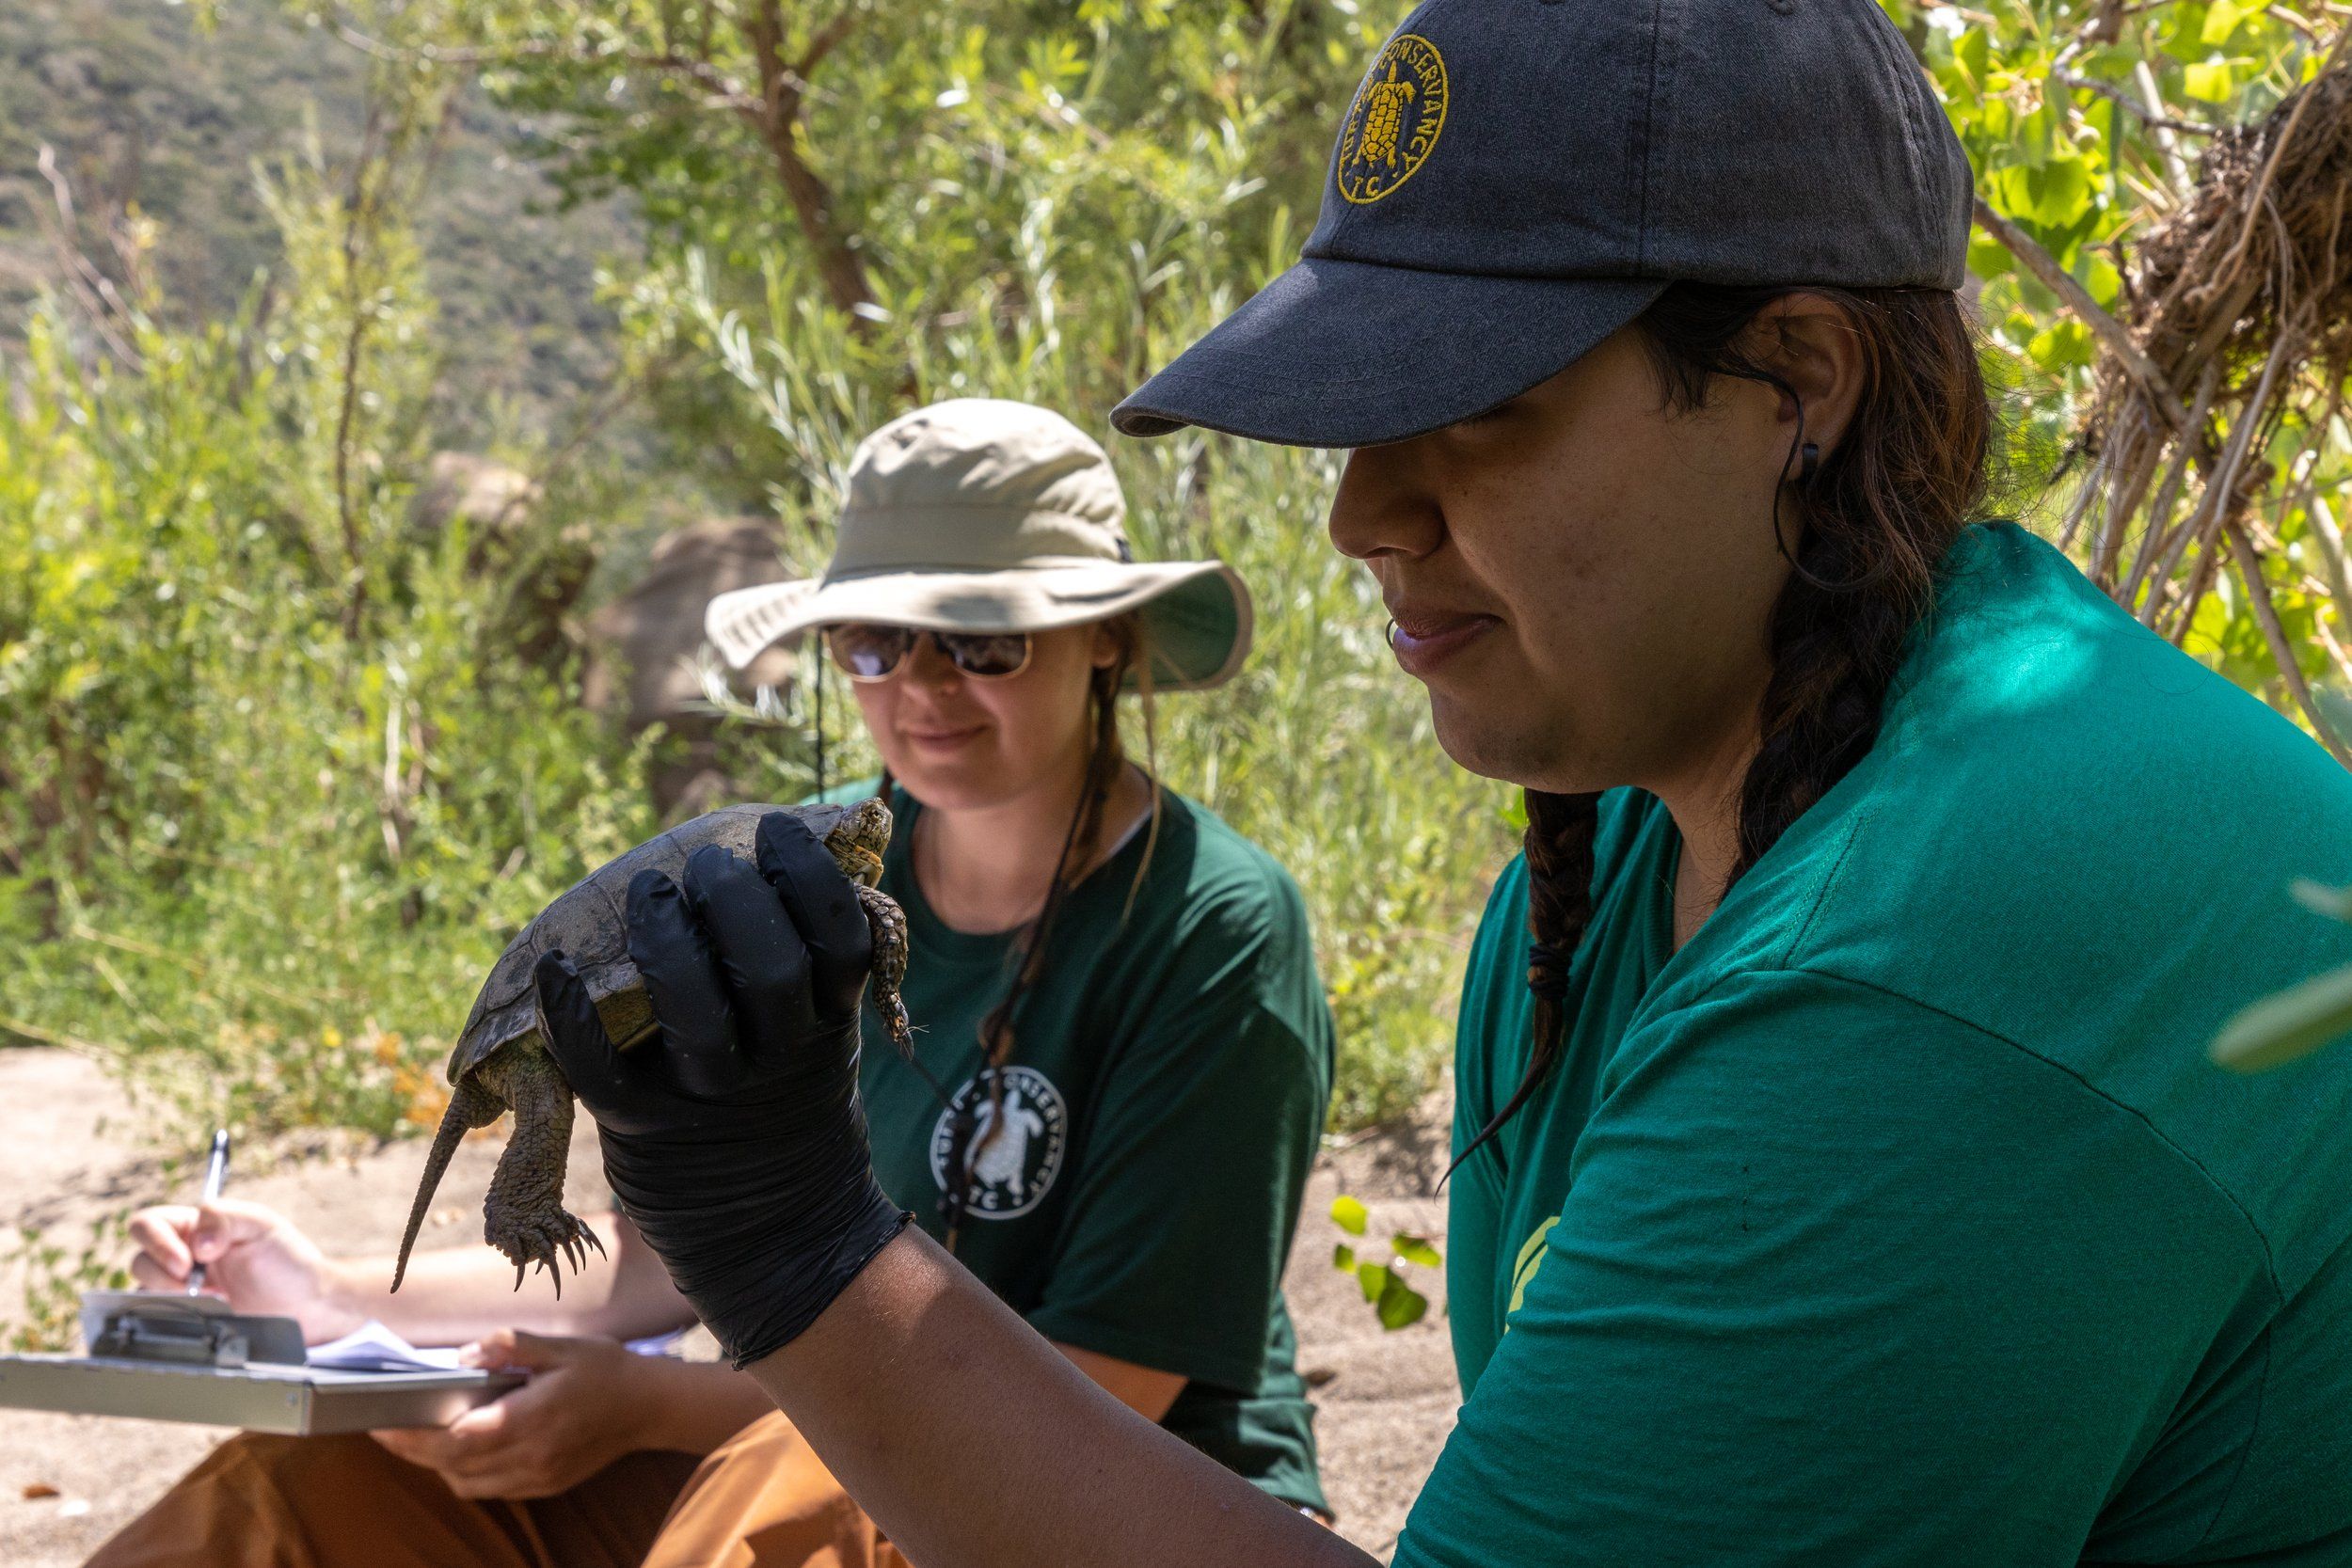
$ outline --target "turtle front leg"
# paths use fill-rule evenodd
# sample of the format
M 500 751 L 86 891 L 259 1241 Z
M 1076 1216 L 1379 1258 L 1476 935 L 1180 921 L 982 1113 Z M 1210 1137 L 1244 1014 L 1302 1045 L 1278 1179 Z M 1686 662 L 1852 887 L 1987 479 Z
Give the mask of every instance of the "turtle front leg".
M 532 1040 L 520 1040 L 477 1070 L 502 1073 L 501 1088 L 516 1116 L 513 1135 L 498 1164 L 485 1202 L 485 1240 L 516 1265 L 516 1290 L 533 1262 L 550 1274 L 560 1299 L 563 1260 L 567 1259 L 576 1274 L 584 1266 L 586 1248 L 605 1251 L 592 1230 L 563 1208 L 563 1192 L 574 1111 L 573 1097 L 550 1057 Z
M 891 1039 L 901 1054 L 912 1059 L 914 1052 L 911 1025 L 900 993 L 908 965 L 909 946 L 905 916 L 899 906 L 878 889 L 857 883 L 857 893 L 869 927 L 872 944 L 871 995 Z

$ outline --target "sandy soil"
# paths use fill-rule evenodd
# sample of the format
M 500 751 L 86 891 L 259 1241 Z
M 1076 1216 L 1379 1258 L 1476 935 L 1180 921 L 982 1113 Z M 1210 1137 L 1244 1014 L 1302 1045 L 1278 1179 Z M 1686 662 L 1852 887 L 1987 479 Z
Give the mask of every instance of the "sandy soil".
M 1443 1243 L 1443 1202 L 1428 1196 L 1443 1164 L 1445 1109 L 1435 1102 L 1406 1123 L 1327 1154 L 1314 1176 L 1286 1285 L 1316 1396 L 1325 1482 L 1347 1536 L 1385 1560 L 1410 1503 L 1454 1419 L 1455 1391 L 1442 1315 L 1442 1279 L 1420 1278 L 1434 1302 L 1428 1318 L 1400 1332 L 1383 1332 L 1351 1277 L 1331 1269 L 1331 1246 L 1343 1237 L 1327 1216 L 1333 1194 L 1345 1189 L 1367 1202 L 1373 1236 L 1408 1229 Z M 64 1051 L 0 1049 L 0 1235 L 30 1225 L 78 1251 L 94 1222 L 135 1203 L 184 1197 L 185 1179 L 139 1143 L 131 1104 L 92 1063 Z M 223 1429 L 0 1410 L 0 1561 L 24 1568 L 69 1568 L 228 1434 Z M 233 1191 L 288 1212 L 332 1253 L 389 1253 L 420 1166 L 422 1144 L 349 1145 L 329 1141 L 262 1154 L 241 1149 Z M 468 1245 L 499 1146 L 493 1133 L 467 1145 L 442 1189 L 422 1245 Z M 592 1141 L 576 1142 L 570 1200 L 576 1211 L 603 1203 Z M 0 1317 L 15 1312 L 16 1281 L 0 1277 Z

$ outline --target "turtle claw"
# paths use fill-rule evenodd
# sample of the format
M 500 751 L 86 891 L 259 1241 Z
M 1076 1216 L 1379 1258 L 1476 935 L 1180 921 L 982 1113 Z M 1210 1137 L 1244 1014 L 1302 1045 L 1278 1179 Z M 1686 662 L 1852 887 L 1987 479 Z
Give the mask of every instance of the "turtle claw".
M 568 1230 L 563 1243 L 570 1259 L 575 1273 L 583 1272 L 586 1266 L 589 1250 L 593 1249 L 599 1258 L 610 1256 L 591 1227 L 566 1212 L 563 1217 Z
M 574 1275 L 584 1272 L 591 1247 L 600 1257 L 609 1256 L 603 1244 L 589 1227 L 571 1214 L 560 1211 L 552 1216 L 514 1225 L 507 1232 L 489 1238 L 491 1244 L 516 1264 L 517 1291 L 533 1268 L 548 1275 L 560 1299 L 566 1262 Z

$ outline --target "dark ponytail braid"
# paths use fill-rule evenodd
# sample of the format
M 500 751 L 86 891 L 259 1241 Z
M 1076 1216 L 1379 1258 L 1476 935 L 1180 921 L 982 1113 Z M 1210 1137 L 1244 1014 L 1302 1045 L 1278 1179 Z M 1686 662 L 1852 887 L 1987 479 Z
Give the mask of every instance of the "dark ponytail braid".
M 1099 848 L 1105 809 L 1126 761 L 1118 728 L 1117 701 L 1127 669 L 1134 663 L 1139 642 L 1136 625 L 1130 620 L 1111 623 L 1123 643 L 1111 664 L 1092 670 L 1089 679 L 1090 739 L 1081 793 L 1042 906 L 1019 938 L 1020 964 L 1005 995 L 981 1022 L 977 1030 L 985 1055 L 975 1087 L 984 1086 L 990 1109 L 985 1132 L 980 1132 L 977 1093 L 953 1110 L 941 1205 L 948 1249 L 953 1253 L 969 1202 L 972 1170 L 1003 1128 L 1004 1070 L 1014 1051 L 1013 1021 L 1022 999 L 1035 987 L 1046 965 L 1052 929 L 1071 890 L 1091 865 Z
M 1527 822 L 1523 836 L 1529 889 L 1527 986 L 1534 998 L 1529 1062 L 1509 1100 L 1454 1160 L 1455 1165 L 1505 1124 L 1549 1074 L 1564 1043 L 1571 962 L 1593 911 L 1594 847 L 1600 796 L 1597 794 L 1561 794 L 1531 790 L 1523 792 Z
M 1936 564 L 1984 498 L 1992 418 L 1968 322 L 1955 293 L 1933 290 L 1746 288 L 1676 284 L 1639 319 L 1669 410 L 1688 412 L 1705 404 L 1719 375 L 1782 385 L 1747 333 L 1768 304 L 1795 292 L 1820 294 L 1843 306 L 1863 347 L 1864 390 L 1850 428 L 1817 471 L 1789 487 L 1793 528 L 1784 528 L 1778 497 L 1772 520 L 1793 568 L 1770 618 L 1771 675 L 1759 706 L 1759 747 L 1741 783 L 1735 882 L 1871 748 L 1907 637 L 1931 607 Z M 1528 792 L 1525 843 L 1530 889 L 1528 984 L 1534 998 L 1527 1069 L 1507 1102 L 1456 1157 L 1456 1165 L 1513 1117 L 1556 1064 L 1570 1011 L 1572 959 L 1590 920 L 1598 796 Z

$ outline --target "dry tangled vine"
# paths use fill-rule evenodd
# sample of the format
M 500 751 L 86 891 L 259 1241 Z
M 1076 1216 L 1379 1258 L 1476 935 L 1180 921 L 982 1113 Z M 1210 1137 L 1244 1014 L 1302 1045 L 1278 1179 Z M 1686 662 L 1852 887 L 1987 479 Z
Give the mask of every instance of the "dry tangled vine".
M 2352 767 L 2352 752 L 2318 706 L 2278 610 L 2273 578 L 2334 600 L 2339 625 L 2352 627 L 2352 591 L 2342 537 L 2320 485 L 2326 446 L 2352 447 L 2342 414 L 2352 360 L 2352 77 L 2344 63 L 2346 33 L 2338 37 L 2321 71 L 2261 119 L 2214 136 L 2182 201 L 2149 225 L 2129 253 L 2120 319 L 2106 316 L 2078 287 L 2060 290 L 2102 341 L 2094 399 L 2075 448 L 2090 465 L 2063 531 L 2064 543 L 2081 547 L 2094 580 L 2148 626 L 2180 642 L 2223 571 L 2233 570 L 2290 691 L 2339 759 Z M 1980 207 L 1980 218 L 2046 282 L 2059 270 L 2022 234 Z M 2321 619 L 2315 626 L 2341 676 L 2352 681 L 2352 658 Z M 2312 547 L 2295 560 L 2280 543 L 2298 515 Z

